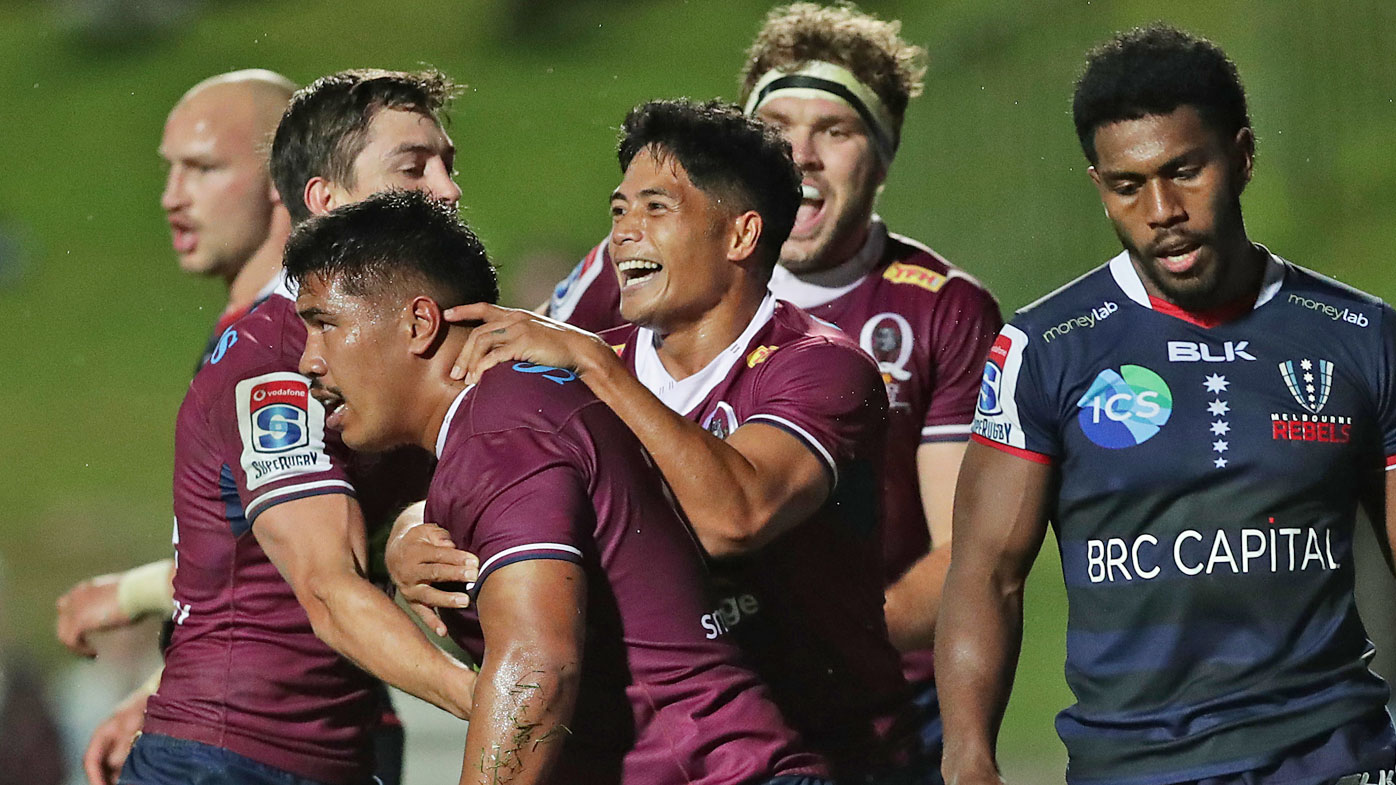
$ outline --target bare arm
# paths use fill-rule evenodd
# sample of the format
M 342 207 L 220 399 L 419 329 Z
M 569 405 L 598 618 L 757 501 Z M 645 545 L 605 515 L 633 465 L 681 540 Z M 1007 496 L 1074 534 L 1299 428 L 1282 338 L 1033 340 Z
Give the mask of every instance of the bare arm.
M 585 626 L 586 580 L 582 567 L 570 562 L 536 558 L 499 568 L 482 584 L 477 603 L 486 651 L 476 690 L 474 717 L 468 728 L 461 778 L 462 785 L 524 785 L 545 781 L 563 746 L 575 705 L 580 680 Z
M 948 785 L 965 785 L 1000 782 L 996 759 L 996 742 L 1021 647 L 1023 585 L 1045 535 L 1047 494 L 1053 469 L 974 442 L 967 447 L 956 491 L 954 518 L 956 551 L 945 585 L 945 594 L 955 599 L 943 606 L 936 638 L 936 673 L 945 731 L 943 770 Z
M 289 583 L 308 614 L 316 635 L 337 651 L 370 673 L 459 717 L 469 718 L 475 676 L 470 670 L 433 645 L 398 607 L 366 578 L 366 540 L 364 524 L 357 502 L 345 494 L 329 494 L 299 499 L 269 508 L 256 519 L 253 529 L 258 542 Z
M 88 638 L 90 634 L 124 626 L 152 614 L 169 614 L 171 610 L 173 561 L 167 558 L 124 571 L 81 580 L 56 601 L 56 632 L 59 639 L 71 652 L 89 657 L 96 656 L 96 652 Z
M 908 652 L 932 647 L 945 579 L 951 558 L 952 516 L 955 485 L 966 446 L 965 441 L 922 444 L 915 453 L 919 487 L 930 536 L 931 550 L 914 564 L 886 590 L 885 614 L 891 640 L 900 651 Z
M 492 365 L 516 359 L 573 370 L 631 429 L 654 458 L 708 553 L 718 557 L 755 551 L 808 517 L 826 500 L 832 482 L 824 465 L 801 441 L 777 427 L 761 424 L 742 425 L 724 441 L 667 407 L 627 370 L 611 348 L 594 335 L 528 312 L 481 304 L 453 308 L 447 315 L 452 320 L 480 320 L 486 323 L 473 331 L 457 363 L 473 382 Z

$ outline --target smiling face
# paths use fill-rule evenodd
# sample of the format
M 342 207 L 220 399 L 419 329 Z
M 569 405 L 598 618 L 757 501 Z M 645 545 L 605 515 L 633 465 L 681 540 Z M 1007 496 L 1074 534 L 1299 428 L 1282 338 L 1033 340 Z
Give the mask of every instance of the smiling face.
M 1150 292 L 1189 310 L 1202 310 L 1222 304 L 1230 294 L 1240 296 L 1234 281 L 1245 274 L 1248 248 L 1239 199 L 1250 177 L 1253 160 L 1253 138 L 1249 129 L 1244 127 L 1233 140 L 1211 129 L 1195 107 L 1184 105 L 1166 115 L 1154 115 L 1102 125 L 1093 136 L 1098 161 L 1089 171 L 1115 230 Z
M 390 190 L 416 190 L 453 205 L 459 201 L 461 191 L 454 181 L 455 148 L 451 140 L 437 121 L 427 114 L 414 111 L 385 108 L 376 113 L 365 131 L 367 141 L 353 162 L 353 187 L 345 187 L 341 184 L 330 184 L 331 198 L 328 209 L 362 200 L 372 194 Z
M 403 418 L 410 353 L 402 323 L 404 309 L 391 308 L 383 300 L 346 294 L 337 282 L 312 273 L 303 280 L 295 303 L 308 332 L 299 370 L 311 379 L 311 393 L 326 409 L 326 426 L 340 431 L 345 444 L 355 450 L 377 451 L 412 441 L 415 437 L 404 424 Z
M 672 155 L 656 155 L 652 147 L 636 153 L 611 199 L 612 228 L 608 249 L 621 284 L 620 313 L 629 322 L 667 332 L 682 324 L 693 322 L 713 308 L 733 286 L 734 278 L 745 273 L 730 257 L 730 211 L 692 183 L 682 166 Z
M 271 182 L 263 149 L 269 137 L 256 96 L 242 84 L 226 83 L 203 88 L 185 97 L 168 115 L 159 150 L 169 167 L 161 202 L 170 227 L 172 245 L 185 272 L 231 279 L 266 241 L 271 231 L 273 215 L 281 203 Z
M 866 238 L 877 191 L 886 176 L 868 132 L 857 112 L 847 105 L 830 99 L 783 96 L 766 101 L 755 113 L 758 118 L 776 127 L 792 146 L 793 158 L 802 176 L 803 199 L 793 228 L 781 251 L 781 265 L 794 272 L 813 272 L 833 268 L 853 257 Z

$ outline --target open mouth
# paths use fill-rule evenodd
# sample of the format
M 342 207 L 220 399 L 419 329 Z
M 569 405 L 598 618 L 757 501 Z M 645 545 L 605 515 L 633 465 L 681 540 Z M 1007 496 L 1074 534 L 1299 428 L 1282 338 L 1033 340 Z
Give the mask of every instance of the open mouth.
M 634 259 L 617 262 L 616 267 L 620 277 L 622 291 L 643 285 L 651 280 L 663 269 L 663 265 L 649 260 L 641 259 Z
M 1184 245 L 1179 245 L 1161 248 L 1156 251 L 1155 256 L 1163 268 L 1168 272 L 1175 275 L 1181 275 L 1186 273 L 1196 265 L 1202 247 L 1196 243 L 1189 243 Z
M 190 224 L 182 221 L 170 221 L 171 239 L 172 246 L 176 253 L 183 254 L 191 252 L 196 248 L 198 239 L 197 235 Z
M 823 192 L 816 186 L 808 182 L 801 185 L 802 193 L 802 200 L 797 212 L 795 222 L 791 232 L 792 236 L 804 235 L 813 230 L 819 223 L 823 215 L 825 203 Z
M 312 390 L 312 395 L 323 407 L 325 411 L 325 426 L 339 431 L 342 422 L 345 405 L 344 399 L 339 395 L 327 391 L 322 388 Z

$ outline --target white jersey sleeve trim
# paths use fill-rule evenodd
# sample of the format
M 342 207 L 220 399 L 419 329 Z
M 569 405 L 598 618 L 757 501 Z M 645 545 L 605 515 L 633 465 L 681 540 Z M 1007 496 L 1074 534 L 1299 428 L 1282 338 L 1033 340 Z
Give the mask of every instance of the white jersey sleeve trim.
M 275 505 L 288 496 L 306 494 L 313 491 L 328 492 L 336 488 L 352 495 L 354 491 L 353 486 L 345 480 L 335 479 L 305 483 L 279 488 L 256 497 L 244 510 L 244 518 L 250 521 L 266 509 Z
M 811 448 L 825 463 L 831 474 L 833 487 L 838 485 L 838 470 L 836 462 L 831 454 L 815 437 L 802 427 L 784 418 L 769 414 L 755 414 L 745 420 L 744 424 L 753 422 L 770 421 L 789 431 L 806 442 Z
M 968 435 L 972 432 L 972 427 L 970 423 L 959 425 L 924 426 L 921 431 L 922 437 L 931 436 Z
M 473 590 L 484 577 L 488 574 L 489 570 L 501 560 L 517 554 L 532 551 L 538 551 L 570 554 L 580 560 L 583 553 L 577 548 L 569 545 L 558 543 L 532 543 L 508 548 L 487 559 L 478 570 L 479 580 L 467 584 L 467 591 Z

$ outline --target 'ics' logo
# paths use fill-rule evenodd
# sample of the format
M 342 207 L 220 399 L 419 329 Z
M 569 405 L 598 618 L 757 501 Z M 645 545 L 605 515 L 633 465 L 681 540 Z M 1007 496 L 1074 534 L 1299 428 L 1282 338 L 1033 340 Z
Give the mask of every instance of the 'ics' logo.
M 282 452 L 307 445 L 309 441 L 308 425 L 309 385 L 303 381 L 274 381 L 253 386 L 250 395 L 250 414 L 254 448 L 257 452 L 268 453 Z
M 1111 368 L 1100 372 L 1086 393 L 1078 402 L 1078 421 L 1085 435 L 1097 445 L 1111 449 L 1121 449 L 1141 444 L 1154 436 L 1170 419 L 1173 403 L 1170 389 L 1158 374 L 1139 365 L 1123 365 L 1118 373 Z

